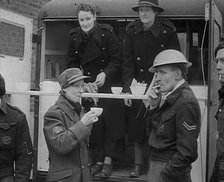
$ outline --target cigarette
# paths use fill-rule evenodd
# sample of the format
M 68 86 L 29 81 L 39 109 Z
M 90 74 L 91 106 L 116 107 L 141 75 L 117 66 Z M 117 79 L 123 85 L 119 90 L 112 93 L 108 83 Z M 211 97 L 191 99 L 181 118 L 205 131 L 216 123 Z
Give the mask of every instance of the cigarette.
M 156 89 L 160 87 L 160 85 L 156 85 L 151 88 Z
M 160 89 L 159 91 L 160 85 L 156 85 L 151 88 L 156 92 L 154 93 L 159 93 Z

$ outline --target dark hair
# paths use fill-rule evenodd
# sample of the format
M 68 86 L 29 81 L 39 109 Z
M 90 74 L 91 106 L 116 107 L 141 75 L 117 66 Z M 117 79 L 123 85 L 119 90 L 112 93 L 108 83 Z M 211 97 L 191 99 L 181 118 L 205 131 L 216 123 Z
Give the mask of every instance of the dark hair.
M 217 52 L 221 49 L 224 49 L 224 41 L 222 42 L 216 47 L 215 52 L 215 58 L 217 56 Z
M 0 73 L 0 97 L 4 96 L 6 91 L 5 88 L 5 83 L 4 79 Z
M 170 64 L 171 67 L 174 67 L 174 69 L 180 69 L 182 74 L 182 76 L 186 81 L 187 79 L 188 69 L 184 64 L 176 63 L 174 64 Z
M 94 7 L 89 4 L 82 3 L 78 6 L 77 11 L 77 17 L 80 11 L 82 11 L 86 12 L 90 12 L 94 15 L 95 15 L 96 11 Z

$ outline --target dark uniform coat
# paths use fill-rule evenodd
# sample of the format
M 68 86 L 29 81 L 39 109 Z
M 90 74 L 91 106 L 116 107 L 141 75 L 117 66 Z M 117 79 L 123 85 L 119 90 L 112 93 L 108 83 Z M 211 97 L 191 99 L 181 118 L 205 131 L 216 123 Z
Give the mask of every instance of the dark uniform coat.
M 125 45 L 124 50 L 123 76 L 124 88 L 124 92 L 130 92 L 130 86 L 134 77 L 138 82 L 144 82 L 150 84 L 153 74 L 148 71 L 149 67 L 151 67 L 155 58 L 157 54 L 164 50 L 169 49 L 175 49 L 179 51 L 180 47 L 177 35 L 175 31 L 175 27 L 171 22 L 163 20 L 156 19 L 152 27 L 147 31 L 144 30 L 143 25 L 140 20 L 133 22 L 129 23 L 126 29 Z M 146 111 L 144 105 L 139 101 L 133 101 L 132 107 L 128 108 L 129 128 L 129 134 L 130 138 L 139 142 L 144 140 L 145 130 L 144 116 Z
M 109 25 L 105 24 L 101 24 L 95 23 L 93 30 L 90 31 L 87 37 L 80 27 L 75 28 L 71 30 L 69 36 L 68 59 L 69 63 L 68 67 L 76 67 L 80 68 L 84 71 L 83 75 L 91 76 L 91 79 L 85 81 L 94 82 L 98 74 L 102 72 L 106 73 L 106 79 L 104 85 L 97 91 L 100 93 L 111 93 L 111 86 L 122 86 L 122 74 L 121 67 L 122 63 L 121 50 L 121 45 L 114 33 L 113 28 Z M 111 133 L 112 137 L 112 140 L 120 137 L 125 134 L 124 117 L 124 107 L 123 100 L 113 99 L 99 99 L 99 106 L 104 108 L 104 111 L 100 120 L 94 125 L 92 137 L 95 142 L 101 142 L 104 137 L 102 134 L 105 130 L 102 125 L 106 126 L 107 133 Z M 101 122 L 105 122 L 104 124 Z
M 67 182 L 91 182 L 90 166 L 89 161 L 89 157 L 87 147 L 88 143 L 87 140 L 91 133 L 91 128 L 83 124 L 80 120 L 84 113 L 77 114 L 76 110 L 63 96 L 59 96 L 59 98 L 55 104 L 47 111 L 44 117 L 44 133 L 47 145 L 49 152 L 49 162 L 48 181 Z
M 200 130 L 200 123 L 201 117 L 199 104 L 188 84 L 185 82 L 168 96 L 163 105 L 159 108 L 154 109 L 149 111 L 149 114 L 147 118 L 148 125 L 148 129 L 150 134 L 148 141 L 151 149 L 150 158 L 151 160 L 156 161 L 167 162 L 162 171 L 161 176 L 164 182 L 178 182 L 182 181 L 186 182 L 190 178 L 188 175 L 186 179 L 183 177 L 190 172 L 188 171 L 191 170 L 191 164 L 196 160 L 198 156 L 197 149 L 197 140 Z
M 215 163 L 215 167 L 214 167 L 212 176 L 211 177 L 210 182 L 219 182 L 224 180 L 224 86 L 218 91 L 219 95 L 219 107 L 215 117 L 216 117 L 217 121 L 217 128 L 218 132 L 217 143 L 217 155 Z
M 25 114 L 21 110 L 6 103 L 2 99 L 2 103 L 0 109 L 0 180 L 4 177 L 10 176 L 14 176 L 14 182 L 27 182 L 29 181 L 33 160 L 33 150 L 28 125 Z M 14 161 L 15 163 L 15 169 L 14 166 Z

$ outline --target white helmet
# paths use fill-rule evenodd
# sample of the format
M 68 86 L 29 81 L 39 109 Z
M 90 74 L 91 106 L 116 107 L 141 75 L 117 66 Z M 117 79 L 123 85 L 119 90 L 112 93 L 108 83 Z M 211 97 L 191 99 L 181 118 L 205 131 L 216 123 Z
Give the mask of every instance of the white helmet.
M 150 72 L 155 72 L 155 67 L 165 65 L 178 63 L 180 64 L 184 64 L 187 68 L 191 66 L 192 64 L 192 63 L 187 61 L 184 55 L 179 51 L 172 49 L 167 49 L 169 50 L 165 50 L 159 53 L 155 58 L 153 63 L 153 67 L 152 65 L 148 70 Z

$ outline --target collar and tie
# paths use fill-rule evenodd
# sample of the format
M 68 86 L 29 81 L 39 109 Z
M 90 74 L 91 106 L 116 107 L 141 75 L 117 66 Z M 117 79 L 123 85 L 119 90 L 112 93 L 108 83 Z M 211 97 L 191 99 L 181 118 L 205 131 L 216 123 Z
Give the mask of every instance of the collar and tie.
M 159 106 L 160 107 L 164 104 L 168 96 L 171 94 L 178 88 L 183 84 L 185 83 L 185 80 L 183 79 L 179 81 L 176 85 L 172 91 L 166 93 L 162 93 L 162 94 Z

